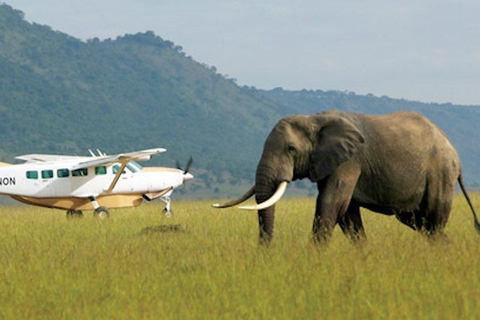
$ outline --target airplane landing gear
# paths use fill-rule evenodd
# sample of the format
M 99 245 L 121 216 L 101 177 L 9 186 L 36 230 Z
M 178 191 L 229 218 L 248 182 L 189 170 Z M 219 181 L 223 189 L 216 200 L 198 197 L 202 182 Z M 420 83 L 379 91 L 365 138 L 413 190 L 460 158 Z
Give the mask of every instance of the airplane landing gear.
M 105 207 L 104 206 L 100 206 L 96 200 L 95 197 L 91 196 L 89 199 L 94 207 L 95 208 L 94 213 L 95 217 L 102 219 L 108 218 L 110 214 L 109 210 Z
M 94 214 L 97 218 L 101 219 L 105 219 L 109 217 L 110 213 L 109 211 L 106 207 L 100 206 L 95 209 Z
M 166 203 L 165 210 L 164 208 L 163 212 L 167 218 L 169 218 L 173 216 L 173 213 L 171 209 L 171 199 L 168 195 L 167 197 L 161 197 L 160 199 Z
M 73 210 L 71 209 L 67 211 L 66 215 L 67 219 L 82 218 L 83 218 L 83 214 L 82 211 L 78 210 Z

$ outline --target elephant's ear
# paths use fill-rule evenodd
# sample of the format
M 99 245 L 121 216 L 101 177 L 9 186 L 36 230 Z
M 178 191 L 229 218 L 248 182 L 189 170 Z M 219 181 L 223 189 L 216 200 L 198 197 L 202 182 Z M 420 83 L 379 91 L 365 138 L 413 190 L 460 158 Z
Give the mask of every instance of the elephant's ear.
M 318 133 L 317 142 L 312 154 L 310 170 L 310 179 L 314 182 L 321 180 L 329 175 L 342 163 L 348 160 L 357 152 L 359 148 L 364 142 L 364 137 L 351 121 L 340 117 L 332 117 L 323 125 Z

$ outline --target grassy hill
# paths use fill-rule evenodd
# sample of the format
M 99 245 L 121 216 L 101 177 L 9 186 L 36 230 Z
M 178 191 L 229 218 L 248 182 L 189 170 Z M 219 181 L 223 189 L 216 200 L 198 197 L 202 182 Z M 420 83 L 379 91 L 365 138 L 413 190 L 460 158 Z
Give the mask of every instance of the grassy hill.
M 479 156 L 475 141 L 480 133 L 476 124 L 480 119 L 478 108 L 428 104 L 338 92 L 270 90 L 265 91 L 250 87 L 239 87 L 234 80 L 217 73 L 215 68 L 195 61 L 184 52 L 181 47 L 150 32 L 140 33 L 101 41 L 94 39 L 84 42 L 45 26 L 25 22 L 22 12 L 0 4 L 0 132 L 2 139 L 0 146 L 0 161 L 12 162 L 15 155 L 27 153 L 56 153 L 85 155 L 88 148 L 98 148 L 107 153 L 112 153 L 164 146 L 169 151 L 154 159 L 153 164 L 173 166 L 177 160 L 184 163 L 192 155 L 194 159 L 193 175 L 197 178 L 187 188 L 190 197 L 206 197 L 237 193 L 253 180 L 256 163 L 259 159 L 265 137 L 279 119 L 287 114 L 312 113 L 334 108 L 370 113 L 383 113 L 394 110 L 407 109 L 417 110 L 429 116 L 451 136 L 463 160 L 468 183 L 480 182 L 480 175 L 476 169 L 476 160 Z M 299 183 L 300 187 L 309 188 L 309 184 Z

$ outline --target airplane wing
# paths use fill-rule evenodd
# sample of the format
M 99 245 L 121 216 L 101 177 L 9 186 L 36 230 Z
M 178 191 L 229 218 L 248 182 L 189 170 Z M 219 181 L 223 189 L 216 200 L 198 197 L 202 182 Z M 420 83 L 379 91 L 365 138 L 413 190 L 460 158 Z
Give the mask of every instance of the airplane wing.
M 118 163 L 126 164 L 131 161 L 145 161 L 150 160 L 153 155 L 165 152 L 167 150 L 163 148 L 158 148 L 154 149 L 150 149 L 133 152 L 114 155 L 108 156 L 95 157 L 90 159 L 85 160 L 71 166 L 70 170 L 74 170 L 96 166 L 104 164 L 115 163 L 120 162 Z
M 44 162 L 67 161 L 71 162 L 70 169 L 73 170 L 95 166 L 103 164 L 113 163 L 117 162 L 124 163 L 134 160 L 135 161 L 146 161 L 151 159 L 152 155 L 153 155 L 167 151 L 163 148 L 156 148 L 154 149 L 150 149 L 114 155 L 93 157 L 77 156 L 60 155 L 38 154 L 29 154 L 15 157 L 15 159 L 30 162 Z M 79 162 L 72 161 L 77 159 Z
M 38 154 L 27 154 L 29 155 L 24 155 L 15 157 L 15 159 L 21 160 L 29 162 L 50 162 L 54 161 L 71 160 L 77 158 L 82 158 L 77 156 L 58 155 Z
M 117 163 L 121 163 L 121 167 L 116 174 L 108 189 L 106 189 L 107 194 L 111 193 L 116 185 L 120 177 L 128 162 L 133 161 L 145 161 L 150 160 L 152 156 L 156 154 L 165 152 L 167 150 L 163 148 L 157 148 L 155 149 L 150 149 L 127 153 L 114 155 L 110 156 L 105 156 L 93 158 L 79 163 L 71 166 L 71 170 L 75 170 L 85 168 L 102 165 L 103 164 Z

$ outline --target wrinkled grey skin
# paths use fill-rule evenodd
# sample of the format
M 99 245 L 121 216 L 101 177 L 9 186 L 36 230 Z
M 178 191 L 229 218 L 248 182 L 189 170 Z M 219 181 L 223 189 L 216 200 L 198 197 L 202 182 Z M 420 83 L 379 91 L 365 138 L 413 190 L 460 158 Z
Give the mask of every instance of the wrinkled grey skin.
M 464 187 L 461 178 L 461 164 L 456 151 L 443 132 L 424 116 L 410 112 L 401 112 L 377 116 L 330 110 L 318 114 L 291 116 L 284 118 L 275 126 L 265 142 L 263 153 L 257 168 L 255 188 L 257 204 L 263 202 L 273 194 L 280 182 L 307 178 L 319 185 L 313 229 L 314 239 L 321 242 L 329 238 L 337 222 L 348 237 L 355 240 L 365 237 L 360 211 L 360 206 L 382 214 L 397 216 L 398 220 L 415 230 L 431 235 L 441 233 L 449 217 L 455 184 L 459 180 L 463 191 Z M 258 211 L 261 239 L 269 241 L 273 234 L 275 206 Z M 476 228 L 480 227 L 474 213 Z

